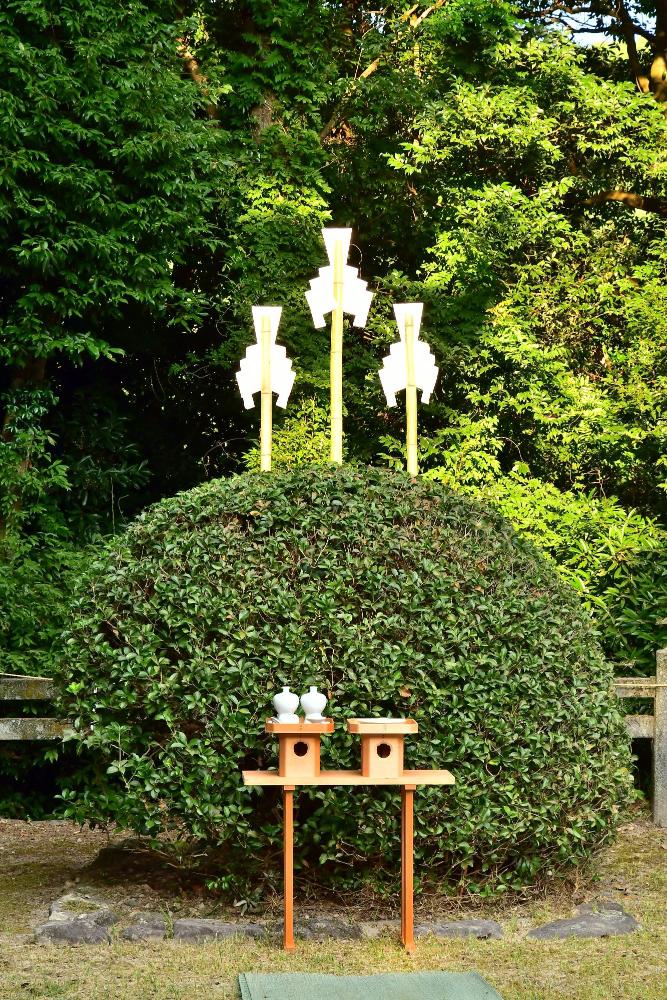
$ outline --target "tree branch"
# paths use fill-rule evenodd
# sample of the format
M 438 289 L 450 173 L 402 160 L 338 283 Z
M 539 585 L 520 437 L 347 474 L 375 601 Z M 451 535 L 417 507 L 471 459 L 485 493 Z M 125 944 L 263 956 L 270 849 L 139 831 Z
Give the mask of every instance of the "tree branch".
M 617 202 L 633 210 L 639 209 L 644 211 L 658 214 L 662 217 L 667 218 L 667 199 L 653 196 L 645 196 L 635 193 L 617 190 L 610 190 L 597 193 L 584 199 L 583 203 L 587 205 L 594 205 L 609 202 Z
M 182 61 L 183 65 L 185 71 L 206 97 L 209 93 L 208 78 L 201 71 L 200 65 L 190 49 L 186 38 L 182 37 L 178 39 L 178 54 Z M 219 120 L 219 111 L 216 103 L 209 100 L 206 106 L 206 112 L 209 118 L 213 120 Z
M 621 21 L 617 3 L 591 3 L 573 4 L 555 2 L 550 6 L 539 11 L 531 12 L 527 17 L 532 18 L 551 18 L 562 23 L 564 17 L 574 18 L 585 15 L 597 18 L 599 22 L 598 26 L 589 28 L 568 26 L 573 30 L 583 33 L 590 33 L 604 31 L 601 19 L 606 16 L 613 20 Z M 625 16 L 635 35 L 643 37 L 653 46 L 656 42 L 656 35 L 631 19 L 627 9 L 624 10 Z
M 384 58 L 378 55 L 355 79 L 353 79 L 331 117 L 319 133 L 319 137 L 323 142 L 333 130 L 338 120 L 342 106 L 354 91 L 360 81 L 366 79 L 376 72 Z M 415 13 L 421 5 L 415 4 L 402 14 L 399 20 L 403 22 L 409 22 L 409 30 L 415 30 L 432 13 L 446 4 L 448 0 L 437 0 L 417 17 Z M 396 45 L 399 38 L 395 36 L 390 42 L 390 46 Z
M 650 92 L 650 82 L 648 77 L 641 67 L 635 37 L 636 27 L 630 17 L 625 6 L 624 0 L 618 0 L 616 8 L 616 15 L 625 40 L 629 59 L 638 90 L 645 94 Z
M 428 7 L 419 16 L 415 16 L 416 11 L 420 5 L 416 4 L 402 14 L 399 20 L 402 22 L 409 22 L 409 29 L 413 30 L 421 25 L 422 22 L 434 11 L 445 5 L 448 0 L 436 0 L 433 4 Z M 365 79 L 374 73 L 378 68 L 381 62 L 381 57 L 377 57 L 356 79 Z M 393 39 L 392 44 L 396 44 L 396 39 Z

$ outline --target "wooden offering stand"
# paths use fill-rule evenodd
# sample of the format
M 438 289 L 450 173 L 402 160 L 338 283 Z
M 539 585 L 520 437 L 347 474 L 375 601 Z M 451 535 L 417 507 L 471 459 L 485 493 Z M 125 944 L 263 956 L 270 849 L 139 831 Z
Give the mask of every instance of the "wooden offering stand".
M 320 736 L 334 731 L 334 720 L 326 719 L 318 723 L 283 723 L 267 720 L 265 728 L 267 732 L 277 735 L 279 740 L 279 770 L 242 771 L 244 784 L 250 786 L 281 786 L 283 791 L 284 855 L 284 949 L 294 951 L 293 904 L 294 875 L 293 860 L 293 795 L 297 786 L 310 785 L 331 786 L 388 785 L 401 787 L 402 816 L 401 853 L 402 884 L 401 901 L 401 939 L 407 951 L 414 951 L 413 908 L 413 802 L 417 785 L 452 785 L 455 779 L 448 770 L 404 770 L 403 736 L 417 733 L 419 725 L 412 719 L 380 721 L 361 719 L 348 719 L 348 731 L 361 736 L 361 770 L 321 771 L 320 766 Z

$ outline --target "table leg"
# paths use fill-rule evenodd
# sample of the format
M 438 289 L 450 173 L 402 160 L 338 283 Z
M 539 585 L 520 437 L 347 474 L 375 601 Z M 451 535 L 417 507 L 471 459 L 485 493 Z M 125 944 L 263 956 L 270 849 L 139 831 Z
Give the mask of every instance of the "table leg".
M 294 786 L 283 786 L 284 862 L 284 949 L 290 951 L 295 950 L 293 920 L 293 902 L 294 880 L 293 855 L 293 804 Z
M 402 885 L 401 914 L 401 937 L 403 945 L 408 952 L 414 952 L 413 883 L 413 829 L 414 825 L 413 814 L 414 792 L 415 786 L 403 786 L 401 794 L 402 800 L 402 833 L 401 840 L 402 844 L 401 859 Z

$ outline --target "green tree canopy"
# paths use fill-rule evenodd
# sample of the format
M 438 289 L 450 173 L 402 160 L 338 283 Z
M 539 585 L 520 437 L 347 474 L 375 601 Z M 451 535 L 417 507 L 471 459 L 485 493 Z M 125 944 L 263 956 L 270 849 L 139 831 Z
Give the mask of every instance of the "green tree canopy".
M 619 42 L 619 55 L 627 64 L 627 70 L 641 93 L 650 93 L 661 103 L 667 102 L 667 3 L 663 0 L 522 0 L 520 7 L 526 16 L 544 25 L 555 25 L 580 35 L 605 35 Z
M 115 495 L 146 481 L 146 464 L 124 432 L 128 409 L 117 405 L 122 396 L 121 368 L 109 364 L 138 339 L 159 336 L 160 326 L 189 328 L 200 319 L 206 302 L 193 283 L 175 281 L 175 273 L 211 242 L 209 206 L 218 170 L 199 89 L 182 75 L 174 28 L 166 19 L 170 5 L 123 5 L 97 0 L 57 3 L 50 0 L 9 0 L 0 13 L 0 50 L 2 61 L 0 132 L 0 540 L 0 590 L 4 599 L 0 620 L 5 668 L 19 668 L 25 646 L 28 670 L 45 652 L 45 624 L 58 607 L 58 567 L 69 564 L 68 543 L 80 544 L 92 530 L 107 529 L 115 516 Z M 82 376 L 94 364 L 101 381 L 91 387 Z M 120 382 L 114 392 L 103 391 L 103 379 Z
M 280 333 L 299 374 L 294 396 L 275 437 L 285 461 L 318 455 L 328 395 L 328 333 L 313 330 L 302 293 L 324 257 L 318 229 L 326 223 L 354 226 L 352 261 L 377 291 L 367 330 L 347 330 L 344 355 L 347 460 L 401 463 L 402 411 L 387 409 L 375 372 L 395 333 L 391 307 L 394 300 L 424 299 L 424 330 L 442 371 L 433 404 L 421 410 L 422 464 L 427 473 L 468 492 L 495 495 L 511 518 L 538 537 L 595 608 L 610 655 L 649 661 L 667 605 L 664 552 L 667 353 L 664 240 L 667 187 L 667 126 L 659 103 L 639 90 L 611 46 L 584 51 L 532 7 L 480 0 L 414 5 L 246 0 L 133 8 L 132 15 L 106 1 L 76 0 L 64 5 L 14 0 L 3 15 L 10 160 L 1 214 L 5 432 L 2 466 L 4 520 L 24 517 L 24 539 L 43 542 L 45 510 L 53 517 L 48 537 L 119 528 L 149 501 L 242 467 L 257 434 L 256 411 L 242 411 L 232 373 L 250 338 L 249 306 L 276 302 L 284 307 Z M 580 527 L 547 541 L 557 513 Z M 624 591 L 623 613 L 610 610 L 607 597 L 615 589 Z M 598 549 L 610 552 L 601 574 Z

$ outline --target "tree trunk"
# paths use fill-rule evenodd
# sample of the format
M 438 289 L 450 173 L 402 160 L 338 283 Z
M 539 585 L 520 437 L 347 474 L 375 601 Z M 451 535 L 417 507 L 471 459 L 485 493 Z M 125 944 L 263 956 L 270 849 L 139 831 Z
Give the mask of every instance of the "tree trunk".
M 655 44 L 653 48 L 653 59 L 650 70 L 651 90 L 658 101 L 662 103 L 667 102 L 667 0 L 661 0 L 656 5 L 656 21 Z
M 667 0 L 656 0 L 655 34 L 647 33 L 634 23 L 628 12 L 624 0 L 619 0 L 614 12 L 622 32 L 628 51 L 628 56 L 638 88 L 642 93 L 651 93 L 659 103 L 667 103 Z M 637 32 L 649 41 L 651 52 L 651 63 L 648 75 L 641 65 L 642 61 L 637 48 L 636 39 Z
M 184 70 L 206 97 L 209 95 L 209 88 L 208 79 L 202 71 L 198 62 L 191 51 L 187 39 L 183 37 L 178 39 L 178 54 L 182 62 Z M 216 103 L 212 100 L 208 100 L 206 106 L 206 112 L 208 117 L 212 120 L 219 121 L 219 111 Z
M 632 70 L 638 89 L 643 93 L 648 93 L 650 90 L 650 81 L 648 76 L 642 66 L 637 47 L 634 24 L 628 14 L 624 3 L 619 1 L 618 8 L 618 19 L 626 45 L 629 59 Z

